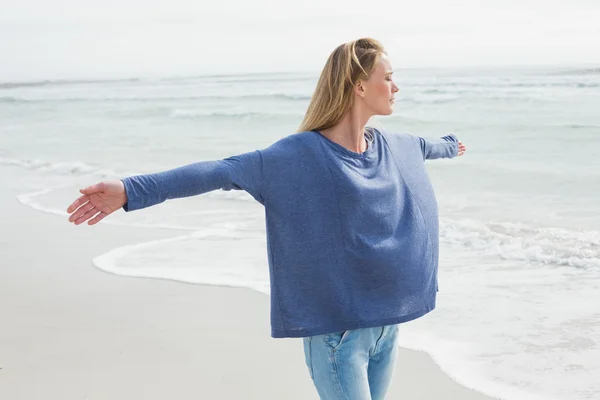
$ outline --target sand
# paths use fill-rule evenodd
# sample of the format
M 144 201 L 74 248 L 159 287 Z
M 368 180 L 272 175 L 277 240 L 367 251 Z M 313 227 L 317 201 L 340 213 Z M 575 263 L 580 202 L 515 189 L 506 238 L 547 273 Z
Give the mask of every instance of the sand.
M 319 399 L 305 367 L 301 339 L 274 339 L 269 336 L 269 297 L 248 289 L 195 285 L 163 280 L 120 277 L 97 270 L 90 262 L 93 258 L 119 246 L 176 236 L 173 230 L 114 226 L 102 223 L 93 227 L 69 225 L 66 218 L 37 211 L 17 202 L 18 182 L 8 178 L 8 168 L 0 167 L 3 191 L 0 195 L 0 322 L 0 399 L 12 400 L 157 399 Z M 491 398 L 460 386 L 441 371 L 427 354 L 404 349 L 399 353 L 398 366 L 387 399 L 483 400 Z

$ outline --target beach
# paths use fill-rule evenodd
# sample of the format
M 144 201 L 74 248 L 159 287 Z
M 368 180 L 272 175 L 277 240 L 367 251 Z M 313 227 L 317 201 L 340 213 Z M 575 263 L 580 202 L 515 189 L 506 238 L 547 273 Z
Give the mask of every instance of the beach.
M 269 333 L 268 296 L 248 289 L 189 284 L 165 280 L 122 277 L 100 271 L 92 265 L 92 259 L 119 246 L 172 237 L 174 233 L 168 229 L 113 226 L 102 223 L 95 226 L 74 226 L 61 216 L 40 212 L 19 203 L 16 199 L 23 188 L 16 176 L 17 168 L 2 166 L 0 170 L 3 190 L 0 196 L 1 229 L 0 308 L 0 398 L 9 400 L 134 399 L 319 399 L 305 367 L 301 339 L 272 339 Z M 388 395 L 389 399 L 433 399 L 482 400 L 490 398 L 459 385 L 443 373 L 426 353 L 403 349 L 399 355 L 396 374 Z
M 102 180 L 161 171 L 200 161 L 217 160 L 267 147 L 294 132 L 306 111 L 318 74 L 284 72 L 276 74 L 216 75 L 97 81 L 0 82 L 0 169 L 2 223 L 0 277 L 1 309 L 0 399 L 36 399 L 55 392 L 57 398 L 158 397 L 180 392 L 202 399 L 202 390 L 219 398 L 315 398 L 300 340 L 271 338 L 269 324 L 269 280 L 264 207 L 243 190 L 217 190 L 128 213 L 119 210 L 97 226 L 71 226 L 67 221 L 66 207 L 79 195 L 78 189 Z M 435 311 L 401 326 L 399 344 L 403 349 L 389 398 L 469 398 L 477 395 L 453 383 L 508 400 L 585 400 L 600 399 L 600 311 L 597 294 L 600 283 L 600 113 L 600 69 L 564 68 L 397 69 L 395 79 L 400 87 L 393 116 L 373 119 L 371 126 L 395 134 L 406 133 L 435 140 L 452 132 L 470 149 L 464 157 L 425 161 L 438 203 L 440 227 L 439 289 Z M 143 387 L 149 394 L 131 394 Z

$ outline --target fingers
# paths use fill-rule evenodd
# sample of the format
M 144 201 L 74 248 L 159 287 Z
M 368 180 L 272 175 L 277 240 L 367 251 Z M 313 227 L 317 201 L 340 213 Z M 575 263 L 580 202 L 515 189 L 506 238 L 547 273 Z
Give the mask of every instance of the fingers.
M 97 216 L 89 221 L 88 220 L 88 225 L 93 225 L 97 223 L 102 220 L 102 219 L 108 215 L 109 214 L 103 213 L 105 212 L 100 212 Z
M 72 222 L 76 221 L 88 212 L 94 209 L 94 205 L 89 202 L 82 206 L 74 213 L 69 217 L 69 221 Z
M 91 218 L 97 214 L 98 213 L 98 209 L 97 209 L 92 206 L 91 209 L 84 214 L 74 220 L 74 224 L 77 225 L 78 225 Z
M 83 189 L 80 189 L 80 192 L 86 195 L 88 195 L 99 192 L 103 192 L 105 189 L 105 184 L 104 182 L 100 182 L 93 185 L 87 187 Z
M 80 219 L 84 214 L 90 211 L 93 207 L 89 202 L 90 200 L 89 195 L 100 192 L 102 192 L 106 189 L 105 182 L 100 182 L 95 184 L 79 190 L 83 194 L 73 202 L 67 209 L 67 213 L 71 214 L 72 213 L 77 210 L 77 212 L 69 217 L 69 221 L 78 224 L 82 222 L 77 223 L 76 221 Z
M 82 195 L 77 199 L 68 207 L 67 212 L 70 213 L 71 213 L 81 206 L 89 201 L 89 197 L 86 195 Z

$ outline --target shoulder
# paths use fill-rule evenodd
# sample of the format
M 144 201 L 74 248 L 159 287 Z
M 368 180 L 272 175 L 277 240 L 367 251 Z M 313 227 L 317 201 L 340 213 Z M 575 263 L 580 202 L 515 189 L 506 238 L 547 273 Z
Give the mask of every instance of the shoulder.
M 299 162 L 309 162 L 314 159 L 315 155 L 320 154 L 317 146 L 320 146 L 319 140 L 316 133 L 308 131 L 304 132 L 294 133 L 281 138 L 266 148 L 260 150 L 263 161 L 271 165 L 278 165 L 282 167 L 285 165 L 290 165 Z
M 378 128 L 368 128 L 372 131 L 377 135 L 383 138 L 389 145 L 393 145 L 404 144 L 404 145 L 411 144 L 419 144 L 419 137 L 411 134 L 405 133 L 392 132 L 386 129 Z
M 278 140 L 262 151 L 263 153 L 272 155 L 293 153 L 298 151 L 299 148 L 307 146 L 312 146 L 319 142 L 317 136 L 314 132 L 307 131 L 305 132 L 293 133 Z

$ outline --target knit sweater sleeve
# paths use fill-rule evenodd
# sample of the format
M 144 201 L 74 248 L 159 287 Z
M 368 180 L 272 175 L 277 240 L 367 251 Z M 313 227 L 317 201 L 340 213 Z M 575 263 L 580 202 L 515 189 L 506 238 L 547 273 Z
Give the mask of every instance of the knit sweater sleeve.
M 450 134 L 442 137 L 438 140 L 432 140 L 421 137 L 419 139 L 423 155 L 423 159 L 454 158 L 458 153 L 458 140 L 454 134 Z
M 170 199 L 193 196 L 219 189 L 226 190 L 245 190 L 255 198 L 258 202 L 263 203 L 262 188 L 262 155 L 260 150 L 213 161 L 201 161 L 169 170 L 155 173 L 128 177 L 121 179 L 125 187 L 128 202 L 123 207 L 125 211 L 132 211 L 156 205 Z

